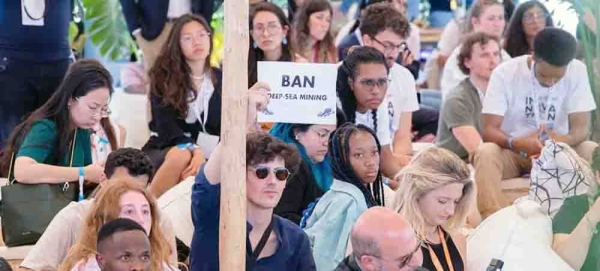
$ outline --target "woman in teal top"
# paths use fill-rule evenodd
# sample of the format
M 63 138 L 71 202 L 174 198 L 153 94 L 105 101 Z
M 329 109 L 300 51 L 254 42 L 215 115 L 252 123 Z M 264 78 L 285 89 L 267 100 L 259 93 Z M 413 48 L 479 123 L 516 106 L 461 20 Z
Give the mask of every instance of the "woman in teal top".
M 600 270 L 600 216 L 599 177 L 589 181 L 590 185 L 588 194 L 575 196 L 566 199 L 561 207 L 553 219 L 553 230 L 554 234 L 553 247 L 557 254 L 575 270 L 588 271 L 596 271 Z
M 103 166 L 99 164 L 92 164 L 90 130 L 99 125 L 101 119 L 109 115 L 108 104 L 112 91 L 112 79 L 108 71 L 98 62 L 94 60 L 81 60 L 72 64 L 58 89 L 46 103 L 27 117 L 25 121 L 14 129 L 4 149 L 0 155 L 0 171 L 3 176 L 7 176 L 14 157 L 12 175 L 17 182 L 25 184 L 76 182 L 82 174 L 87 182 L 98 183 L 106 179 L 103 170 Z

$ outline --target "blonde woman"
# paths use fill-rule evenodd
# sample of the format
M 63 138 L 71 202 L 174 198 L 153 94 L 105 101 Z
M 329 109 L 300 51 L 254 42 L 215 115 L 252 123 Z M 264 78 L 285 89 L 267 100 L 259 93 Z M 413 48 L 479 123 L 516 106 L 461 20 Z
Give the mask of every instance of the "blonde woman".
M 460 233 L 461 228 L 465 225 L 470 209 L 474 204 L 475 196 L 474 182 L 469 178 L 469 170 L 466 164 L 455 154 L 447 150 L 439 148 L 428 148 L 416 156 L 396 177 L 400 184 L 395 196 L 393 208 L 410 222 L 417 234 L 425 242 L 421 248 L 423 255 L 423 267 L 435 271 L 451 270 L 460 271 L 465 270 L 466 262 L 466 237 Z
M 85 219 L 80 239 L 69 251 L 58 271 L 100 271 L 95 255 L 98 232 L 101 227 L 108 222 L 120 218 L 130 218 L 142 226 L 149 236 L 152 254 L 150 261 L 151 270 L 178 270 L 167 265 L 171 249 L 160 228 L 157 203 L 153 196 L 134 180 L 128 179 L 122 179 L 105 183 L 96 197 L 93 205 Z

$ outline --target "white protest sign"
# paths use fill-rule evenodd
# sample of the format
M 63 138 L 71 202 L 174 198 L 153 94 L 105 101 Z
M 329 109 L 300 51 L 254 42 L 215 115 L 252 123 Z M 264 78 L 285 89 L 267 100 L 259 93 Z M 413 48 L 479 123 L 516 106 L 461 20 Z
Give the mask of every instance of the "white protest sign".
M 333 64 L 300 63 L 286 62 L 258 62 L 258 81 L 268 83 L 271 89 L 270 100 L 267 110 L 258 113 L 258 122 L 272 122 L 314 124 L 336 124 L 336 91 L 337 65 Z

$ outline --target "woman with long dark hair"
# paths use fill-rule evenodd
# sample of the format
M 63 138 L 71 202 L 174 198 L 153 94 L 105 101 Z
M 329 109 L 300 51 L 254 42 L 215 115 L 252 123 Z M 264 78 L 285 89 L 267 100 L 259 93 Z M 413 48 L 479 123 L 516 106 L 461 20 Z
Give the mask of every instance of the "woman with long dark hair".
M 221 72 L 210 67 L 211 36 L 210 27 L 204 19 L 196 15 L 186 14 L 175 21 L 173 28 L 158 58 L 149 73 L 150 83 L 150 92 L 149 96 L 152 119 L 149 124 L 151 137 L 142 149 L 148 154 L 157 170 L 155 179 L 150 185 L 150 191 L 157 197 L 187 177 L 194 176 L 205 159 L 209 154 L 211 147 L 215 147 L 220 134 L 221 98 Z
M 553 26 L 553 21 L 548 10 L 543 3 L 534 0 L 522 3 L 517 9 L 509 23 L 509 24 L 504 36 L 504 49 L 513 58 L 524 55 L 531 54 L 533 51 L 533 41 L 535 36 L 544 28 Z
M 0 155 L 0 171 L 5 177 L 13 164 L 12 175 L 7 178 L 26 184 L 75 182 L 82 176 L 87 182 L 98 183 L 106 179 L 102 165 L 92 163 L 90 140 L 90 130 L 97 126 L 102 118 L 109 117 L 108 102 L 113 91 L 111 74 L 98 62 L 94 60 L 80 60 L 70 66 L 59 88 L 45 104 L 35 111 L 13 130 L 5 148 Z
M 337 63 L 337 51 L 334 43 L 334 39 L 330 31 L 332 23 L 333 11 L 330 3 L 326 0 L 306 0 L 295 15 L 292 34 L 292 47 L 295 54 L 313 63 Z
M 311 214 L 306 220 L 305 231 L 308 235 L 313 247 L 313 253 L 318 270 L 332 270 L 345 258 L 351 228 L 358 217 L 366 210 L 374 206 L 383 206 L 384 200 L 384 191 L 380 166 L 380 155 L 382 148 L 373 130 L 363 125 L 356 125 L 348 123 L 337 129 L 332 136 L 329 145 L 331 156 L 334 181 L 329 191 L 319 200 Z
M 248 88 L 257 83 L 257 61 L 294 61 L 290 45 L 290 24 L 286 17 L 284 12 L 277 5 L 267 2 L 261 2 L 251 6 L 250 17 L 250 41 L 248 63 Z

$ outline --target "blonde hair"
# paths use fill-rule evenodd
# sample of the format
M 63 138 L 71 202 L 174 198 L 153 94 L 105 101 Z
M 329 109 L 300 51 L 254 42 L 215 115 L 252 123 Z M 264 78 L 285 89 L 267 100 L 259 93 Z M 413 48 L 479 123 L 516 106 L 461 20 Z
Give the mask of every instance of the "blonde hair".
M 425 236 L 425 218 L 418 202 L 428 193 L 438 188 L 451 184 L 456 183 L 464 185 L 462 196 L 455 208 L 454 214 L 450 217 L 445 225 L 440 225 L 447 231 L 457 231 L 464 225 L 475 199 L 475 188 L 473 180 L 470 179 L 469 170 L 466 163 L 460 159 L 457 155 L 445 149 L 433 147 L 424 150 L 413 158 L 410 164 L 403 168 L 395 178 L 401 183 L 394 197 L 393 209 L 405 217 L 411 224 L 419 236 Z
M 476 0 L 472 5 L 467 13 L 466 18 L 463 24 L 464 29 L 463 34 L 471 33 L 474 29 L 472 19 L 476 19 L 480 20 L 482 15 L 487 9 L 489 7 L 497 5 L 503 7 L 502 1 L 494 0 Z
M 152 219 L 149 237 L 151 248 L 151 270 L 163 270 L 163 264 L 168 262 L 169 257 L 171 253 L 171 248 L 160 227 L 160 219 L 156 200 L 143 186 L 134 180 L 129 178 L 122 179 L 113 179 L 107 182 L 102 183 L 91 207 L 87 214 L 82 226 L 80 238 L 75 245 L 71 247 L 65 259 L 59 268 L 59 271 L 68 271 L 81 261 L 87 261 L 91 255 L 97 254 L 96 248 L 98 231 L 106 222 L 114 220 L 120 217 L 120 199 L 122 195 L 128 192 L 138 192 L 145 196 L 150 206 Z

